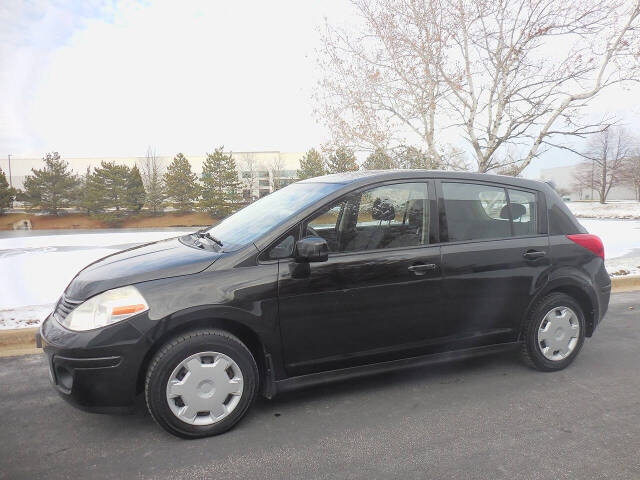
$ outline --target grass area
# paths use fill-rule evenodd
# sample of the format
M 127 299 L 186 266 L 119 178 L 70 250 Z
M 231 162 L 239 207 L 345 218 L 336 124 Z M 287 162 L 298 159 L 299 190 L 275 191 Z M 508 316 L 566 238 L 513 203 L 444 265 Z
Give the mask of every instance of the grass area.
M 213 219 L 208 214 L 199 212 L 191 213 L 167 213 L 157 216 L 143 215 L 127 216 L 116 222 L 103 219 L 99 217 L 94 217 L 84 214 L 66 214 L 58 216 L 50 215 L 39 215 L 28 213 L 11 213 L 0 216 L 0 230 L 12 230 L 14 223 L 25 220 L 30 220 L 33 230 L 62 229 L 89 229 L 112 228 L 146 228 L 169 227 L 187 227 L 207 225 L 211 225 L 218 222 L 217 218 Z

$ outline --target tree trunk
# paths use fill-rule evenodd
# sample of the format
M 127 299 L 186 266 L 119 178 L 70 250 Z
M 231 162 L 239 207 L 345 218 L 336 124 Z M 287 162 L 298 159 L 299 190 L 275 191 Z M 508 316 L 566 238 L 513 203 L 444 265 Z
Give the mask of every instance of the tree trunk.
M 600 190 L 599 194 L 600 198 L 600 202 L 601 204 L 605 204 L 608 191 L 607 188 L 607 177 L 606 179 L 607 171 L 607 165 L 606 158 L 603 163 Z

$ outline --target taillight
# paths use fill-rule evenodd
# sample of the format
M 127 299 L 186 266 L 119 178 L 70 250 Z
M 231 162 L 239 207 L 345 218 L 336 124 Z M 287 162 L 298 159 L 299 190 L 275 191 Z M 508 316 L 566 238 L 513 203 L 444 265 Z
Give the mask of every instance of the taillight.
M 604 248 L 603 244 L 601 240 L 598 236 L 590 234 L 574 234 L 572 235 L 567 235 L 567 238 L 579 245 L 589 250 L 604 260 Z

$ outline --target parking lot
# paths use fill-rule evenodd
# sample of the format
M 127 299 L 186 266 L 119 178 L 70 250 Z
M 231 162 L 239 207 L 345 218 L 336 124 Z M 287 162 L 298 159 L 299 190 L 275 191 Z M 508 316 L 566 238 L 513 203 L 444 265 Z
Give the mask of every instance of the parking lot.
M 0 479 L 73 478 L 445 478 L 524 478 L 528 479 L 593 478 L 640 479 L 640 292 L 614 294 L 608 315 L 592 339 L 588 339 L 572 367 L 558 373 L 542 373 L 526 368 L 512 352 L 443 365 L 407 370 L 291 393 L 270 401 L 260 399 L 246 418 L 230 433 L 202 440 L 186 441 L 171 437 L 155 425 L 141 402 L 135 415 L 111 416 L 82 413 L 63 402 L 50 386 L 42 355 L 0 359 Z

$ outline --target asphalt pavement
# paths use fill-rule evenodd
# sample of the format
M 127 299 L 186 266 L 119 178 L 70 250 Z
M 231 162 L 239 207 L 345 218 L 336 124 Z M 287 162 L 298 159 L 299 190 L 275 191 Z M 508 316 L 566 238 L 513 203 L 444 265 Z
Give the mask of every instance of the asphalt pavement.
M 541 373 L 525 367 L 514 353 L 504 353 L 447 364 L 401 371 L 289 393 L 271 401 L 259 399 L 245 419 L 230 432 L 217 437 L 192 441 L 176 439 L 156 426 L 141 402 L 134 415 L 112 416 L 82 413 L 63 402 L 49 384 L 45 361 L 41 355 L 0 359 L 0 479 L 99 479 L 156 478 L 160 479 L 239 478 L 299 479 L 303 478 L 502 479 L 640 479 L 640 292 L 614 294 L 605 320 L 570 367 L 556 373 Z

